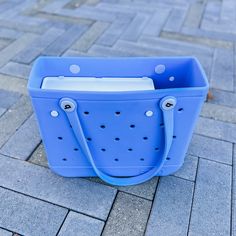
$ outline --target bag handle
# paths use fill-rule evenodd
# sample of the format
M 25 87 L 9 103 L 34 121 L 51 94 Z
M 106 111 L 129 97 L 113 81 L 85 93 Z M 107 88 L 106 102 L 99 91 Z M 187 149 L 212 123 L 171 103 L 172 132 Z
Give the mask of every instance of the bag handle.
M 60 106 L 65 112 L 69 121 L 72 126 L 74 134 L 81 149 L 84 155 L 86 156 L 98 177 L 99 177 L 104 181 L 112 185 L 124 186 L 138 184 L 142 183 L 148 180 L 157 175 L 162 168 L 165 162 L 171 146 L 173 138 L 174 120 L 174 108 L 176 104 L 176 98 L 168 96 L 161 99 L 160 104 L 159 104 L 162 111 L 163 116 L 164 126 L 165 145 L 163 154 L 162 158 L 157 158 L 156 165 L 148 171 L 142 174 L 136 176 L 128 177 L 116 177 L 108 175 L 97 168 L 92 155 L 88 146 L 79 117 L 77 113 L 77 103 L 73 99 L 67 98 L 62 98 L 60 101 Z

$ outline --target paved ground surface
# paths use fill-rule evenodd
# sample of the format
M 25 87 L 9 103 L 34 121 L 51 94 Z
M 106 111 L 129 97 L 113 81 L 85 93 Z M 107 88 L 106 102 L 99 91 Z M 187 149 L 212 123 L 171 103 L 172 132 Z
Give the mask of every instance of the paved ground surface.
M 57 235 L 121 235 L 137 236 L 145 234 L 149 236 L 184 235 L 236 235 L 236 171 L 235 167 L 236 119 L 235 45 L 236 35 L 236 0 L 86 0 L 62 0 L 58 1 L 48 0 L 43 1 L 1 0 L 0 5 L 0 197 L 0 236 L 16 234 L 29 236 L 40 235 L 52 236 Z M 195 55 L 201 61 L 209 78 L 214 98 L 205 104 L 196 128 L 183 168 L 172 176 L 154 179 L 139 186 L 117 188 L 105 185 L 98 180 L 88 179 L 66 179 L 52 174 L 47 167 L 45 156 L 26 89 L 27 79 L 32 63 L 38 55 L 103 56 L 132 56 Z

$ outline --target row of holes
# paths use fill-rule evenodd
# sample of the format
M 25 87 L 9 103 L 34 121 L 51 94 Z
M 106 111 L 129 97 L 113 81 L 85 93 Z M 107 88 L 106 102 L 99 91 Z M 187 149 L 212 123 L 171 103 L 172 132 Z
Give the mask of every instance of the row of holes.
M 121 112 L 120 111 L 116 111 L 115 114 L 117 116 L 121 115 Z M 88 111 L 84 111 L 84 115 L 88 115 L 91 113 Z M 183 108 L 179 108 L 178 111 L 179 112 L 183 112 L 184 109 Z
M 118 162 L 120 160 L 117 158 L 115 158 L 114 161 Z M 172 158 L 168 157 L 167 156 L 166 160 L 170 160 Z M 140 158 L 140 161 L 144 161 L 145 159 L 144 158 Z M 64 158 L 61 160 L 66 161 L 67 161 L 67 158 Z
M 101 151 L 104 152 L 107 150 L 105 148 L 101 148 Z M 130 152 L 134 150 L 131 148 L 126 149 Z M 156 146 L 155 151 L 159 151 L 159 147 L 158 149 Z
M 120 139 L 121 138 L 117 137 L 113 140 L 118 141 L 120 141 Z M 143 137 L 143 140 L 148 140 L 148 137 L 144 136 L 146 137 Z M 88 137 L 87 140 L 88 141 L 92 141 L 92 138 Z M 58 137 L 59 140 L 63 140 L 63 137 Z M 176 139 L 178 137 L 174 135 L 173 138 L 174 139 Z
M 103 152 L 104 152 L 108 151 L 104 148 L 101 148 L 102 153 Z M 126 149 L 131 152 L 132 151 L 134 150 L 131 148 Z M 76 151 L 80 150 L 77 148 L 72 149 L 75 151 Z M 155 148 L 155 151 L 159 151 L 159 148 Z

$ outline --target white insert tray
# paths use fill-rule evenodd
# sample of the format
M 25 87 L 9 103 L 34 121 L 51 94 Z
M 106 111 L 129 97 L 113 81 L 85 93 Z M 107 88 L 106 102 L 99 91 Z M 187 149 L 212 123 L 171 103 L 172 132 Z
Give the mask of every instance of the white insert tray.
M 104 77 L 100 78 L 92 77 L 69 77 L 60 76 L 56 77 L 45 77 L 42 84 L 41 89 L 58 90 L 82 91 L 126 91 L 149 90 L 154 90 L 155 88 L 152 79 L 147 77 L 137 78 L 117 78 L 113 77 L 113 78 Z

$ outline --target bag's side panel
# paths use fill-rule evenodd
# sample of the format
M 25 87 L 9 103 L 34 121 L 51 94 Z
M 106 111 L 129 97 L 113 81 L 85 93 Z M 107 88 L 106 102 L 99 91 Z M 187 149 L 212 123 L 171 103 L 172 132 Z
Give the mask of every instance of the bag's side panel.
M 77 101 L 78 105 L 78 112 L 89 146 L 99 168 L 108 174 L 116 176 L 131 176 L 140 174 L 146 172 L 155 165 L 156 158 L 160 158 L 163 153 L 164 145 L 163 121 L 161 111 L 159 107 L 159 100 L 153 99 L 151 100 L 111 101 Z M 46 151 L 50 168 L 60 175 L 67 176 L 93 176 L 95 175 L 88 161 L 81 151 L 66 116 L 59 106 L 59 99 L 32 98 L 32 100 L 39 123 L 41 134 Z M 193 127 L 203 101 L 203 97 L 178 97 L 175 112 L 175 119 L 173 144 L 164 168 L 160 175 L 166 175 L 176 170 L 182 165 L 184 158 L 192 133 Z M 51 111 L 56 111 L 58 116 L 51 116 Z M 147 115 L 150 110 L 153 114 L 150 116 Z
M 175 113 L 174 120 L 175 118 L 174 131 L 174 136 L 172 146 L 168 156 L 168 159 L 166 163 L 158 174 L 162 176 L 171 174 L 179 169 L 183 164 L 186 153 L 188 149 L 189 144 L 191 140 L 194 128 L 196 124 L 197 119 L 200 113 L 203 102 L 204 104 L 205 97 L 178 97 L 177 100 L 178 101 L 175 109 Z

